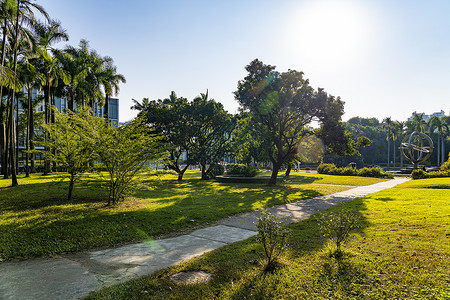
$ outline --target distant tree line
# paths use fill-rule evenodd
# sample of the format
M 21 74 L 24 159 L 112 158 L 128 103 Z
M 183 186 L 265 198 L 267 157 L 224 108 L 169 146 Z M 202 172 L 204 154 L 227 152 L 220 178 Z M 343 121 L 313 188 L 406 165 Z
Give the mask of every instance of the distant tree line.
M 450 132 L 450 116 L 441 117 L 433 116 L 427 122 L 424 118 L 424 114 L 414 113 L 411 121 L 397 121 L 393 120 L 389 117 L 383 119 L 381 122 L 375 118 L 366 118 L 356 117 L 349 119 L 346 123 L 346 129 L 350 131 L 354 137 L 365 136 L 374 142 L 368 147 L 360 149 L 360 156 L 352 156 L 341 159 L 341 164 L 345 164 L 352 160 L 356 162 L 361 166 L 366 165 L 377 165 L 382 164 L 387 167 L 401 167 L 406 163 L 400 153 L 400 146 L 403 139 L 415 131 L 428 134 L 433 139 L 434 149 L 432 156 L 424 163 L 430 166 L 440 166 L 448 159 L 448 155 L 450 148 L 450 142 L 449 138 Z M 331 160 L 334 158 L 327 158 Z

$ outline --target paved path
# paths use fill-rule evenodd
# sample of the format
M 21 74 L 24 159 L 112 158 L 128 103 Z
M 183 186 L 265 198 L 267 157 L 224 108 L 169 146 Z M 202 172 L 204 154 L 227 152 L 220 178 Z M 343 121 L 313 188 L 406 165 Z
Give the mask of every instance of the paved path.
M 246 239 L 257 234 L 253 223 L 262 211 L 248 213 L 234 216 L 219 221 L 219 225 L 197 230 L 189 234 L 176 237 L 129 245 L 118 248 L 43 259 L 34 259 L 18 262 L 0 263 L 0 299 L 19 299 L 24 300 L 31 299 L 35 300 L 44 299 L 77 299 L 87 295 L 91 291 L 153 272 L 218 248 L 230 243 Z M 280 217 L 290 217 L 290 222 L 296 222 L 309 216 L 314 213 L 338 204 L 362 197 L 375 192 L 392 187 L 407 180 L 406 178 L 394 178 L 396 179 L 367 186 L 358 187 L 333 194 L 269 208 L 270 212 Z

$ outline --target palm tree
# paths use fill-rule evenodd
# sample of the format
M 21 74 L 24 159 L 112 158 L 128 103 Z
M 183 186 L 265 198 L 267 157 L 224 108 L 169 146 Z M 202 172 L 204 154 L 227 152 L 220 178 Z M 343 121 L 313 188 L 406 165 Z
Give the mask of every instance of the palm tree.
M 19 51 L 19 43 L 22 37 L 31 40 L 31 35 L 22 24 L 24 23 L 35 22 L 34 14 L 34 10 L 38 11 L 48 18 L 48 16 L 44 9 L 39 5 L 29 0 L 17 0 L 14 11 L 14 29 L 12 32 L 13 73 L 17 75 L 17 66 Z M 12 95 L 10 103 L 9 121 L 10 159 L 10 166 L 11 170 L 12 186 L 18 186 L 17 178 L 15 144 L 15 119 L 14 115 L 15 111 L 15 92 L 18 85 L 18 80 L 16 75 L 13 81 Z
M 407 122 L 405 121 L 397 121 L 397 125 L 398 127 L 400 140 L 404 139 L 403 138 L 403 136 L 406 132 L 407 126 Z M 403 156 L 400 152 L 400 167 L 403 167 Z
M 387 167 L 389 170 L 390 158 L 390 141 L 393 124 L 391 117 L 387 117 L 382 121 L 383 125 L 387 130 L 387 138 L 386 136 L 387 144 Z
M 426 131 L 427 125 L 427 123 L 423 117 L 424 115 L 424 113 L 419 113 L 414 112 L 413 115 L 413 119 L 411 122 L 414 131 L 422 132 L 422 133 Z
M 151 100 L 150 102 L 149 98 L 143 98 L 141 102 L 137 101 L 138 100 L 132 99 L 134 105 L 129 108 L 133 110 L 138 110 L 139 112 L 138 116 L 139 115 L 145 112 L 150 106 Z M 174 93 L 173 91 L 172 93 Z
M 104 116 L 105 120 L 109 120 L 109 101 L 111 96 L 116 95 L 119 91 L 119 82 L 126 83 L 125 77 L 121 74 L 117 74 L 117 69 L 112 58 L 106 57 L 102 60 L 104 61 L 103 66 L 103 70 L 99 77 L 104 89 L 105 95 Z
M 438 140 L 437 147 L 437 166 L 440 166 L 443 162 L 444 164 L 445 140 L 445 133 L 449 131 L 449 123 L 448 125 L 445 118 L 440 118 L 436 116 L 434 116 L 428 122 L 429 126 L 429 130 L 430 134 L 437 133 Z

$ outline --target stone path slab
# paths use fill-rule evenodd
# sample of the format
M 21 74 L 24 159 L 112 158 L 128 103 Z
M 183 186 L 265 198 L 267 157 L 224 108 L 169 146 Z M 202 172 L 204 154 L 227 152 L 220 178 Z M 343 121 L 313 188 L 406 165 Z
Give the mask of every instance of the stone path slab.
M 234 216 L 221 220 L 218 225 L 197 230 L 189 234 L 167 239 L 148 241 L 116 248 L 82 253 L 47 259 L 32 259 L 20 262 L 14 262 L 0 263 L 0 300 L 25 300 L 78 299 L 87 295 L 92 291 L 137 277 L 148 274 L 234 242 L 249 238 L 257 233 L 254 223 L 262 210 Z M 368 186 L 362 186 L 333 194 L 273 207 L 268 209 L 273 214 L 281 218 L 289 217 L 289 222 L 297 222 L 317 212 L 338 204 L 356 199 L 394 186 L 409 179 L 403 178 L 402 177 Z

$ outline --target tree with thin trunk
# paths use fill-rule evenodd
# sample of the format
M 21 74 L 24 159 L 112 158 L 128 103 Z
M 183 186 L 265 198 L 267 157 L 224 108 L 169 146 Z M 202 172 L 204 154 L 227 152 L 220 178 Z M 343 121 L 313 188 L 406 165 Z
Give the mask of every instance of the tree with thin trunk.
M 384 119 L 382 123 L 384 127 L 386 130 L 387 150 L 387 169 L 389 169 L 390 165 L 390 141 L 392 134 L 393 121 L 392 121 L 391 117 L 388 117 Z

